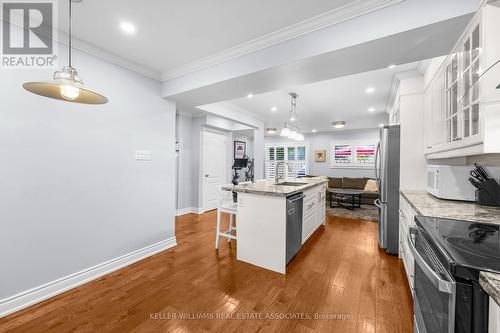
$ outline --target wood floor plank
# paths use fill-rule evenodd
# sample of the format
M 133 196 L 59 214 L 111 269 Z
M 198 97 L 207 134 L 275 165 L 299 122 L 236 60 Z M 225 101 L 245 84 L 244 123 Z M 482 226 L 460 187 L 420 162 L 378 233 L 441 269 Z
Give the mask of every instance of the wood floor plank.
M 377 223 L 329 217 L 325 226 L 320 227 L 310 238 L 288 267 L 286 276 L 256 267 L 236 260 L 236 244 L 223 241 L 218 252 L 214 248 L 216 215 L 213 211 L 201 215 L 189 214 L 176 218 L 176 234 L 178 246 L 141 261 L 41 303 L 0 319 L 0 332 L 241 332 L 369 332 L 412 332 L 412 300 L 401 261 L 396 257 L 387 255 L 377 247 Z M 227 217 L 222 223 L 227 227 Z

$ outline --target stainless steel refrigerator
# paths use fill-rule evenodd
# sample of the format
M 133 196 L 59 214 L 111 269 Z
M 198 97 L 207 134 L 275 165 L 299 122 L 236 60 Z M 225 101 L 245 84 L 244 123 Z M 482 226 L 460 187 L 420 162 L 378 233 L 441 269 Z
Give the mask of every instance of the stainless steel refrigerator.
M 398 254 L 399 248 L 399 198 L 400 176 L 400 125 L 386 125 L 380 128 L 380 138 L 376 154 L 375 163 L 375 176 L 379 185 L 380 197 L 375 203 L 379 208 L 379 219 L 378 232 L 379 246 L 391 254 Z M 411 146 L 406 149 L 413 149 Z

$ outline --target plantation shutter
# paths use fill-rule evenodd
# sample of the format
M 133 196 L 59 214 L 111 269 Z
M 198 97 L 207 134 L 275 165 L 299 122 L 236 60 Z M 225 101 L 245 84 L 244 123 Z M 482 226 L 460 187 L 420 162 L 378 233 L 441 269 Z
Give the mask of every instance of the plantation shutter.
M 292 143 L 287 144 L 273 145 L 266 145 L 265 177 L 267 179 L 274 179 L 277 172 L 280 177 L 284 176 L 286 167 L 287 172 L 287 176 L 292 178 L 306 175 L 308 166 L 307 154 L 308 150 L 307 146 L 302 143 L 298 144 Z M 279 170 L 276 170 L 278 162 L 284 161 L 288 164 L 288 168 L 281 163 Z
M 270 147 L 270 146 L 266 148 L 266 156 L 265 169 L 266 177 L 267 179 L 271 179 L 275 177 L 275 147 Z

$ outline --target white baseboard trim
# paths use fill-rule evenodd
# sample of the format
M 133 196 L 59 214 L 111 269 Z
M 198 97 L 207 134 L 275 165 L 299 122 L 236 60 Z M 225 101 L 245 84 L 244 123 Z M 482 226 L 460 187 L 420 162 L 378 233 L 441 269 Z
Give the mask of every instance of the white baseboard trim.
M 195 208 L 193 211 L 194 214 L 199 214 L 197 215 L 205 213 L 205 210 L 202 208 Z
M 176 238 L 172 237 L 122 256 L 70 275 L 34 288 L 4 299 L 0 299 L 0 318 L 55 296 L 76 287 L 96 279 L 102 276 L 141 260 L 168 249 L 176 246 Z
M 196 214 L 201 214 L 205 212 L 202 208 L 189 207 L 187 208 L 178 209 L 176 212 L 176 216 L 179 216 L 191 213 Z

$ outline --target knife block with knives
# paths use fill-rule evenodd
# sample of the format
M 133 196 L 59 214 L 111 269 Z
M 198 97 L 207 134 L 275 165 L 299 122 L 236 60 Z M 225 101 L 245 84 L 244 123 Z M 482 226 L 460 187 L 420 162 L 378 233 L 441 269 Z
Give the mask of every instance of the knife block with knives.
M 485 169 L 479 164 L 475 163 L 475 169 L 470 172 L 471 176 L 469 180 L 475 188 L 476 186 L 475 196 L 476 202 L 481 205 L 494 206 L 500 206 L 500 186 L 495 179 L 489 177 L 489 176 Z

